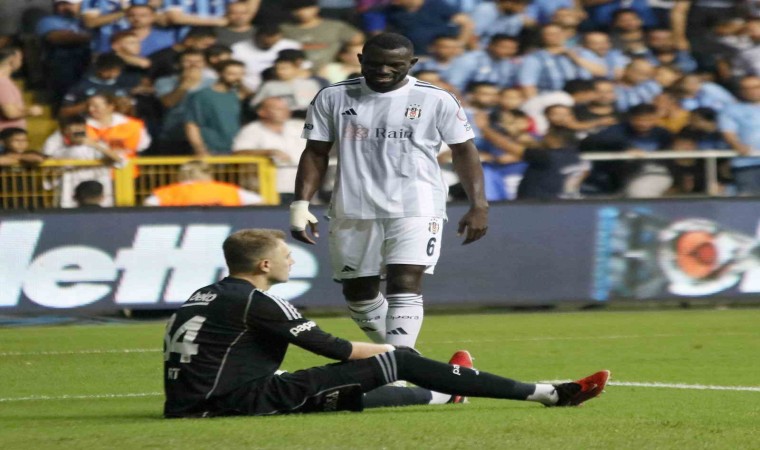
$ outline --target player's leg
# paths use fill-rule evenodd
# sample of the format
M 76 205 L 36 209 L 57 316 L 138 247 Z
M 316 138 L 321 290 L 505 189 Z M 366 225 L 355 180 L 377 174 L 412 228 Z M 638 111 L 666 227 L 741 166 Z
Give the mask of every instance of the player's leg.
M 385 244 L 383 251 L 387 277 L 386 296 L 389 306 L 386 324 L 386 343 L 414 347 L 424 319 L 422 288 L 422 278 L 424 273 L 432 273 L 439 257 L 440 253 L 443 224 L 443 218 L 427 217 L 410 217 L 385 220 Z
M 348 306 L 350 316 L 372 341 L 378 343 L 384 343 L 386 333 L 385 326 L 388 305 L 384 295 L 379 291 L 382 238 L 382 230 L 374 220 L 332 219 L 330 223 L 330 252 L 334 278 L 343 284 L 343 294 Z
M 559 385 L 526 383 L 465 367 L 447 364 L 425 358 L 409 350 L 398 350 L 393 352 L 384 353 L 371 358 L 377 360 L 383 367 L 385 380 L 389 383 L 399 380 L 405 380 L 432 391 L 462 396 L 534 401 L 549 406 L 574 406 L 599 395 L 603 390 L 609 375 L 609 371 L 602 371 L 575 382 L 557 384 Z

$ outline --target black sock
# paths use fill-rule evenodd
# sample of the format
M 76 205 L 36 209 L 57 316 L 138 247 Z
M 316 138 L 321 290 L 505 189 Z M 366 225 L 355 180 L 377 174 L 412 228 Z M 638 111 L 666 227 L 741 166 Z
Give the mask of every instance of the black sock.
M 535 391 L 535 384 L 529 384 L 472 369 L 447 364 L 422 357 L 410 352 L 397 351 L 384 354 L 394 359 L 390 369 L 395 369 L 397 378 L 408 381 L 418 386 L 434 391 L 455 395 L 520 400 L 524 400 Z
M 382 386 L 368 392 L 364 396 L 363 403 L 365 408 L 385 407 L 396 406 L 423 405 L 429 404 L 432 398 L 432 394 L 429 390 L 421 388 L 411 388 L 391 386 Z

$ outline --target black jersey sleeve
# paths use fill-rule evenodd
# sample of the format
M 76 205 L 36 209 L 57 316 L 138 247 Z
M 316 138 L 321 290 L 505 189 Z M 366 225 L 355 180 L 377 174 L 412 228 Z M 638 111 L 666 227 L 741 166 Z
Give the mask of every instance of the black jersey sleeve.
M 319 355 L 338 360 L 348 360 L 352 350 L 352 344 L 348 341 L 334 336 L 324 331 L 313 321 L 303 317 L 297 309 L 284 299 L 258 291 L 255 291 L 251 307 L 248 312 L 247 322 L 249 329 L 259 329 Z

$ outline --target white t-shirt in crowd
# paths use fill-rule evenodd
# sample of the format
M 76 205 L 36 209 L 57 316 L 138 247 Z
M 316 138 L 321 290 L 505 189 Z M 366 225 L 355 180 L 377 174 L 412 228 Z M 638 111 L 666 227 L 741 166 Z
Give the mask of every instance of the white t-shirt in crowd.
M 246 72 L 243 81 L 244 86 L 253 91 L 257 91 L 262 81 L 261 76 L 261 72 L 273 66 L 279 52 L 288 49 L 302 49 L 302 44 L 296 41 L 287 39 L 281 39 L 270 48 L 266 50 L 260 49 L 254 45 L 252 41 L 244 41 L 236 43 L 231 47 L 233 54 L 233 58 L 244 63 L 246 67 Z

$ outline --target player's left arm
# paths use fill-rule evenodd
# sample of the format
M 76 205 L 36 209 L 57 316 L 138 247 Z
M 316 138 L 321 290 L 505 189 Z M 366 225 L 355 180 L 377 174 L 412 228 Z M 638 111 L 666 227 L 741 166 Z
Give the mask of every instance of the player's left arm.
M 486 234 L 488 226 L 488 203 L 485 196 L 483 171 L 478 151 L 471 138 L 464 142 L 456 144 L 449 144 L 452 151 L 453 167 L 470 202 L 470 209 L 462 218 L 457 226 L 459 235 L 466 233 L 466 238 L 462 244 L 468 244 L 481 238 Z
M 463 244 L 468 244 L 481 238 L 486 234 L 488 219 L 488 203 L 485 196 L 483 172 L 478 150 L 473 142 L 474 134 L 465 112 L 455 97 L 452 95 L 442 99 L 438 114 L 439 120 L 437 126 L 443 141 L 447 143 L 451 149 L 453 167 L 458 176 L 470 202 L 470 209 L 458 223 L 458 235 L 467 234 Z

